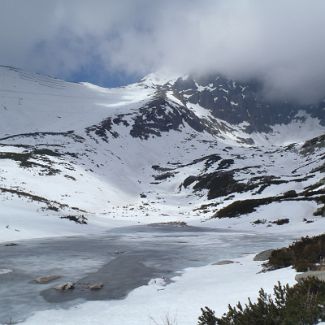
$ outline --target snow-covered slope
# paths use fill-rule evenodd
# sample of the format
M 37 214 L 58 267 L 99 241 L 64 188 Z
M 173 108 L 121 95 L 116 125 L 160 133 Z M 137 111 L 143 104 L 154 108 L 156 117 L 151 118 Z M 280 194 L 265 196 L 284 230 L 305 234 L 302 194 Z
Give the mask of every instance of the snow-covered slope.
M 189 222 L 207 221 L 236 228 L 253 227 L 266 231 L 277 227 L 286 231 L 298 227 L 312 227 L 322 217 L 313 215 L 318 208 L 318 215 L 324 214 L 324 167 L 325 147 L 323 138 L 325 117 L 323 104 L 305 107 L 286 103 L 268 103 L 260 99 L 258 87 L 227 80 L 217 75 L 206 80 L 150 75 L 137 84 L 115 89 L 106 89 L 89 84 L 74 84 L 6 67 L 0 67 L 0 201 L 1 209 L 0 232 L 2 240 L 95 231 L 111 225 L 114 220 L 133 222 L 154 222 L 182 220 Z M 281 227 L 269 222 L 289 217 L 290 222 Z

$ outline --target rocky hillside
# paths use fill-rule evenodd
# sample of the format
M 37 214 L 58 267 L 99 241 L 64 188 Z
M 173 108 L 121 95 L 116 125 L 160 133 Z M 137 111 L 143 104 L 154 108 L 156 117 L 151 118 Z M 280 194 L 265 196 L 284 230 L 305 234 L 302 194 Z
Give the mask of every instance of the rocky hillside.
M 307 106 L 286 102 L 273 102 L 264 98 L 262 86 L 257 81 L 241 82 L 226 79 L 222 76 L 173 78 L 161 79 L 156 75 L 151 75 L 136 84 L 116 89 L 107 89 L 88 84 L 75 84 L 6 67 L 0 67 L 0 203 L 3 216 L 0 226 L 0 234 L 5 239 L 39 236 L 102 228 L 116 220 L 128 220 L 132 222 L 182 221 L 191 222 L 213 220 L 217 225 L 242 229 L 248 227 L 267 231 L 277 228 L 287 230 L 321 222 L 324 215 L 325 193 L 324 177 L 325 163 L 325 102 Z

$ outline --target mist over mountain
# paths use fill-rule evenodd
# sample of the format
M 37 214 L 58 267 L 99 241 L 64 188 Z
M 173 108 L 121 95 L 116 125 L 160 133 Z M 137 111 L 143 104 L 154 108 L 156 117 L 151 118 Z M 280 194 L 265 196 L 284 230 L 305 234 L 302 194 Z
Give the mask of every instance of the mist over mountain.
M 270 98 L 296 100 L 305 104 L 318 102 L 324 96 L 325 82 L 324 74 L 325 56 L 324 36 L 320 31 L 325 29 L 323 15 L 325 5 L 322 0 L 308 1 L 297 1 L 289 0 L 269 2 L 265 1 L 187 0 L 153 2 L 148 0 L 124 0 L 120 2 L 98 0 L 81 2 L 73 0 L 68 2 L 59 0 L 48 2 L 37 0 L 26 2 L 15 0 L 3 0 L 0 16 L 0 41 L 2 50 L 0 54 L 0 64 L 19 67 L 72 80 L 87 81 L 87 70 L 92 71 L 92 75 L 97 75 L 98 82 L 92 77 L 94 83 L 112 84 L 112 79 L 106 76 L 112 74 L 117 75 L 123 73 L 126 84 L 137 75 L 142 76 L 164 68 L 181 75 L 192 73 L 206 74 L 211 72 L 223 74 L 232 79 L 244 79 L 257 78 L 263 81 L 265 92 Z M 10 25 L 10 33 L 6 32 Z

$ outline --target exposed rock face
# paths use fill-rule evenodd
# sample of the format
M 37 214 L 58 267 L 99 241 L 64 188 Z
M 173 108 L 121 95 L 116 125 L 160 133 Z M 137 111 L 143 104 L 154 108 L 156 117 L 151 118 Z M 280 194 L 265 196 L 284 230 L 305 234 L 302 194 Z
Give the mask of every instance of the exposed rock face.
M 235 81 L 219 75 L 212 75 L 204 78 L 199 78 L 191 76 L 184 78 L 180 78 L 173 82 L 156 87 L 155 96 L 134 112 L 118 114 L 114 117 L 109 117 L 97 124 L 87 128 L 85 133 L 94 138 L 98 137 L 108 143 L 110 139 L 119 137 L 119 133 L 113 130 L 117 126 L 131 127 L 129 133 L 132 137 L 146 140 L 152 137 L 157 137 L 172 130 L 179 132 L 186 122 L 195 132 L 207 132 L 214 135 L 218 134 L 222 130 L 231 130 L 231 125 L 246 124 L 244 128 L 247 133 L 258 132 L 272 132 L 272 126 L 279 124 L 287 124 L 293 121 L 304 121 L 306 117 L 298 114 L 304 112 L 319 119 L 321 124 L 325 125 L 324 109 L 325 105 L 324 101 L 314 105 L 303 105 L 285 100 L 281 101 L 276 101 L 268 99 L 263 92 L 263 85 L 258 81 Z M 198 105 L 207 111 L 205 115 L 196 115 L 193 106 Z M 241 141 L 247 144 L 253 144 L 252 139 L 246 138 Z
M 67 219 L 74 222 L 78 224 L 87 224 L 88 219 L 83 215 L 69 215 L 67 216 L 62 216 L 61 219 Z
M 245 81 L 239 81 L 231 80 L 219 75 L 212 75 L 202 78 L 189 77 L 185 78 L 179 78 L 171 87 L 179 96 L 183 100 L 193 104 L 197 104 L 209 110 L 214 117 L 221 119 L 233 124 L 238 124 L 244 122 L 249 122 L 250 124 L 247 128 L 248 132 L 258 131 L 259 132 L 267 132 L 271 130 L 270 126 L 277 124 L 286 124 L 293 120 L 299 111 L 307 111 L 314 117 L 318 117 L 325 126 L 324 110 L 325 103 L 321 102 L 316 105 L 301 105 L 293 102 L 283 101 L 273 101 L 266 98 L 263 92 L 263 85 L 257 80 Z

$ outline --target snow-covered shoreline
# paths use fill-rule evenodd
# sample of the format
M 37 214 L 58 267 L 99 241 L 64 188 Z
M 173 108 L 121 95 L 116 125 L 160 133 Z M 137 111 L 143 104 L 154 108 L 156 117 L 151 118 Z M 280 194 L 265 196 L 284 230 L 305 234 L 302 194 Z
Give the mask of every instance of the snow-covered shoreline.
M 262 287 L 269 291 L 278 280 L 284 283 L 293 283 L 295 272 L 289 268 L 272 272 L 261 273 L 261 262 L 252 261 L 255 254 L 265 249 L 280 247 L 289 244 L 293 234 L 266 234 L 227 229 L 203 228 L 192 226 L 163 225 L 113 228 L 104 235 L 99 233 L 77 236 L 16 242 L 17 247 L 2 247 L 3 261 L 1 268 L 12 269 L 11 275 L 16 279 L 10 288 L 2 288 L 2 295 L 9 294 L 9 301 L 15 301 L 17 293 L 35 296 L 35 302 L 30 307 L 28 301 L 21 300 L 20 311 L 15 313 L 17 307 L 11 306 L 7 313 L 2 310 L 2 317 L 6 314 L 15 321 L 24 320 L 24 316 L 28 317 L 27 324 L 43 324 L 46 318 L 49 324 L 62 324 L 63 320 L 70 324 L 74 321 L 83 324 L 106 324 L 109 311 L 111 324 L 155 324 L 153 319 L 160 324 L 166 315 L 177 319 L 179 324 L 195 324 L 201 307 L 207 305 L 215 310 L 219 316 L 226 311 L 227 304 L 256 297 L 259 288 Z M 58 282 L 82 279 L 87 274 L 101 274 L 101 268 L 113 258 L 118 263 L 119 255 L 114 254 L 121 249 L 128 252 L 124 258 L 137 261 L 137 256 L 147 256 L 144 261 L 141 257 L 138 262 L 158 267 L 162 262 L 165 270 L 174 270 L 173 274 L 177 274 L 170 280 L 169 276 L 156 279 L 153 275 L 149 283 L 145 281 L 131 288 L 125 299 L 103 298 L 96 302 L 84 302 L 59 303 L 60 299 L 56 303 L 44 301 L 37 291 L 53 287 L 55 283 L 43 288 L 27 283 L 19 270 L 24 269 L 23 273 L 30 279 L 54 273 L 65 275 L 63 279 Z M 111 247 L 112 253 L 111 257 L 100 254 L 102 247 Z M 110 291 L 109 281 L 114 281 L 115 277 L 107 278 L 108 283 L 104 290 Z M 225 259 L 235 262 L 231 264 L 218 265 Z M 119 248 L 118 237 L 127 246 Z M 7 254 L 14 253 L 15 259 L 11 261 Z M 70 267 L 76 264 L 80 265 L 74 272 Z M 93 247 L 90 253 L 84 248 L 88 246 Z M 74 299 L 82 299 L 77 292 Z M 114 286 L 120 288 L 119 279 Z M 199 262 L 185 262 L 192 259 Z M 131 246 L 136 251 L 133 255 Z M 62 249 L 66 252 L 61 257 Z M 123 262 L 124 268 L 129 266 Z M 36 313 L 30 317 L 30 312 Z M 94 314 L 88 311 L 95 310 Z M 88 264 L 89 257 L 92 262 Z M 62 262 L 63 257 L 67 262 Z M 128 275 L 132 277 L 132 272 Z M 129 281 L 126 276 L 125 281 Z
M 255 299 L 260 288 L 264 288 L 267 292 L 272 293 L 273 286 L 279 281 L 283 284 L 294 284 L 295 271 L 290 268 L 269 272 L 261 273 L 261 262 L 253 262 L 254 255 L 249 255 L 233 260 L 234 264 L 218 265 L 210 265 L 203 267 L 186 269 L 183 274 L 174 278 L 172 283 L 165 287 L 162 279 L 151 280 L 148 285 L 140 287 L 132 291 L 124 300 L 102 302 L 86 302 L 69 309 L 56 309 L 38 312 L 22 324 L 37 325 L 45 324 L 57 325 L 61 324 L 72 325 L 76 324 L 111 325 L 147 325 L 162 324 L 167 317 L 178 325 L 196 324 L 201 307 L 208 306 L 216 311 L 219 316 L 225 312 L 228 304 L 234 304 L 239 301 L 246 302 L 248 297 Z

